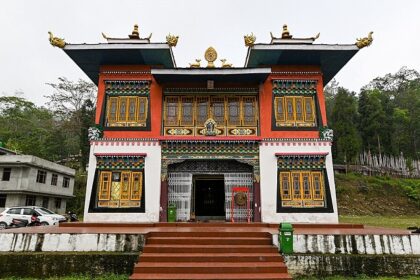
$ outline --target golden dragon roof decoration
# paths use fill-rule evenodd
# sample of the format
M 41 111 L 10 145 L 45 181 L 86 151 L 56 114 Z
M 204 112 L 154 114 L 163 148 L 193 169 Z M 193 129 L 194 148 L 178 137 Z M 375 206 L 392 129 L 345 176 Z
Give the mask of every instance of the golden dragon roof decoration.
M 65 47 L 66 43 L 63 38 L 54 37 L 52 33 L 53 32 L 48 31 L 49 37 L 49 41 L 51 45 L 56 47 L 63 48 Z
M 371 45 L 373 41 L 373 36 L 372 38 L 373 31 L 369 32 L 368 36 L 363 38 L 357 38 L 355 43 L 356 45 L 359 49 L 370 46 Z

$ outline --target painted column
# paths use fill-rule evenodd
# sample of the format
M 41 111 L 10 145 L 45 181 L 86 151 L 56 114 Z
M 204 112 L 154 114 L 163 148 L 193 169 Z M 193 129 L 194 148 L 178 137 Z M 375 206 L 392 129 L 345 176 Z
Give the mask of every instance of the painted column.
M 253 207 L 254 211 L 254 222 L 261 222 L 261 209 L 260 184 L 259 182 L 255 181 L 254 184 L 253 189 L 254 191 L 253 195 L 254 199 L 254 203 Z

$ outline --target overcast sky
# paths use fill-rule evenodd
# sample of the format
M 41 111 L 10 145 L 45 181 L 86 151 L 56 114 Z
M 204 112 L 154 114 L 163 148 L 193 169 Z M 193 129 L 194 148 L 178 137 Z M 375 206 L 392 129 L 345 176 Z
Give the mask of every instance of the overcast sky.
M 287 23 L 291 34 L 297 37 L 311 37 L 320 32 L 321 36 L 315 43 L 354 43 L 356 38 L 365 37 L 369 31 L 374 31 L 374 42 L 370 47 L 362 49 L 335 77 L 341 86 L 357 91 L 375 77 L 395 72 L 403 66 L 420 70 L 420 1 L 361 0 L 341 1 L 334 0 L 268 1 L 245 0 L 231 1 L 227 0 L 201 1 L 197 0 L 171 1 L 132 1 L 126 0 L 110 1 L 106 0 L 36 1 L 2 0 L 0 7 L 0 94 L 12 95 L 17 91 L 24 91 L 24 97 L 41 106 L 45 101 L 44 95 L 53 92 L 45 83 L 57 81 L 57 77 L 64 76 L 70 79 L 89 79 L 61 49 L 54 48 L 49 44 L 47 31 L 52 31 L 55 36 L 62 37 L 69 43 L 93 43 L 104 42 L 101 32 L 113 37 L 125 37 L 131 32 L 134 22 L 139 25 L 141 36 L 146 37 L 153 31 L 152 42 L 164 42 L 168 32 L 181 36 L 174 53 L 177 66 L 185 67 L 196 58 L 203 58 L 204 51 L 209 46 L 215 47 L 219 58 L 225 58 L 235 66 L 243 67 L 247 51 L 243 41 L 243 35 L 252 32 L 257 36 L 257 43 L 268 43 L 270 39 L 270 31 L 279 37 L 283 23 Z

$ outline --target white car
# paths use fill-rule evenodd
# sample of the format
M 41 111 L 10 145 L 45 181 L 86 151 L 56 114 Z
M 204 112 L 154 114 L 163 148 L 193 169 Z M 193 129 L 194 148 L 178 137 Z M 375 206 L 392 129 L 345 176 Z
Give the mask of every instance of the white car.
M 6 208 L 0 215 L 0 229 L 4 229 L 10 226 L 13 218 L 22 219 L 27 219 L 29 224 L 31 221 L 31 217 L 34 212 L 36 213 L 40 221 L 41 225 L 47 226 L 48 225 L 54 225 L 67 220 L 64 216 L 57 214 L 45 208 L 36 206 L 25 206 L 23 207 L 16 207 Z

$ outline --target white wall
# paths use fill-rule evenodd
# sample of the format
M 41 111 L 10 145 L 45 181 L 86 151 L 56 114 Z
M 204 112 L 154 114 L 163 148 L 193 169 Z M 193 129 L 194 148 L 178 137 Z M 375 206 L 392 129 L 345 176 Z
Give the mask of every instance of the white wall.
M 260 146 L 260 175 L 261 197 L 261 203 L 262 221 L 269 223 L 291 222 L 314 223 L 338 223 L 338 218 L 336 196 L 332 161 L 331 146 L 331 142 L 304 140 L 297 141 L 267 142 L 263 141 Z M 332 213 L 277 213 L 277 160 L 276 153 L 329 153 L 326 157 L 326 168 L 334 212 Z
M 118 140 L 114 141 L 108 140 L 102 141 L 92 141 L 91 144 L 88 174 L 84 217 L 84 221 L 89 222 L 135 222 L 139 223 L 144 222 L 159 222 L 161 175 L 161 147 L 157 141 L 144 141 L 132 140 L 122 141 Z M 113 154 L 120 153 L 124 154 L 139 153 L 146 153 L 145 162 L 145 170 L 144 174 L 145 178 L 145 213 L 88 213 L 96 166 L 96 160 L 95 153 L 108 154 Z

